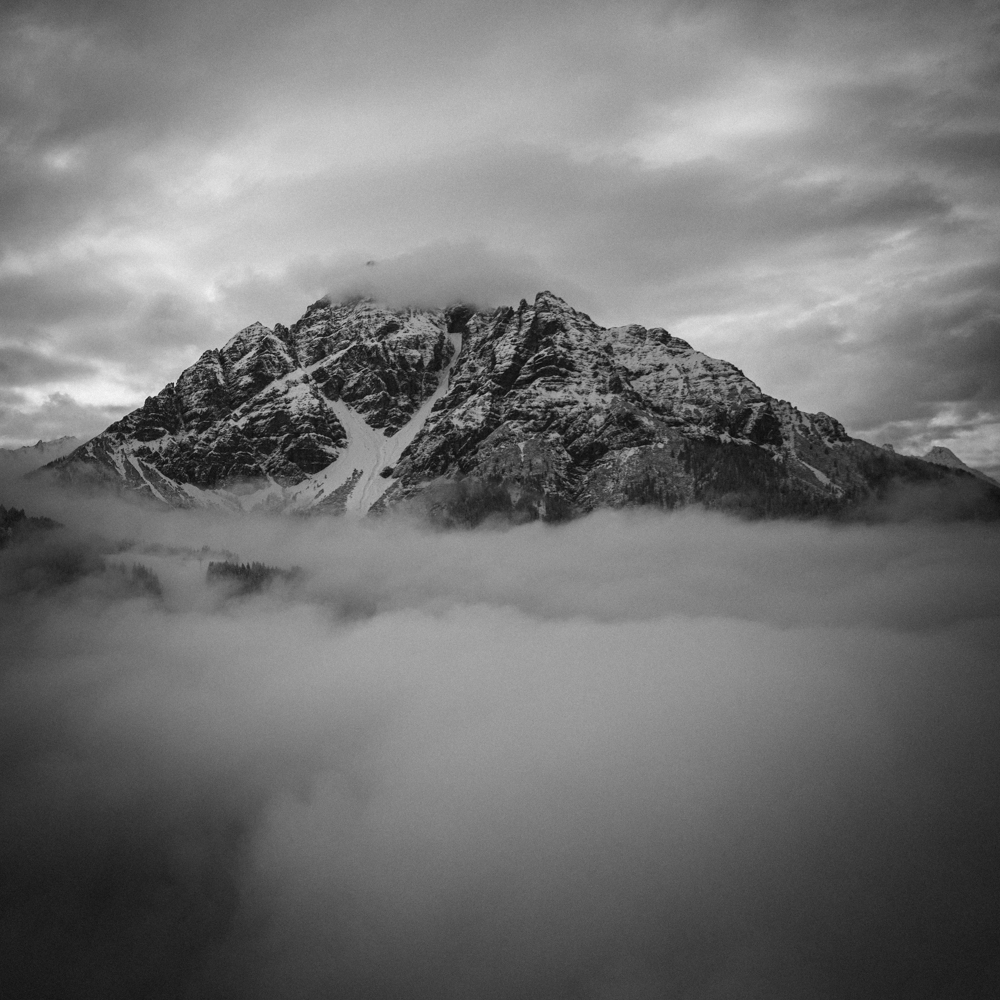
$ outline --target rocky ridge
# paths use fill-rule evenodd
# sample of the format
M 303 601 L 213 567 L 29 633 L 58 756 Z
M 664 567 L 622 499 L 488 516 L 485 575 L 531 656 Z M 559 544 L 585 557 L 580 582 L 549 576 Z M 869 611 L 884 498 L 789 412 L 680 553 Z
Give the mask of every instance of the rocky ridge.
M 942 446 L 935 446 L 922 456 L 922 460 L 940 466 L 961 470 L 992 486 L 1000 486 L 998 482 L 986 474 L 969 466 L 949 449 Z
M 315 302 L 293 327 L 252 325 L 200 359 L 144 405 L 48 468 L 63 482 L 110 484 L 173 505 L 306 513 L 379 512 L 406 503 L 446 523 L 476 523 L 494 514 L 517 520 L 567 518 L 598 508 L 649 504 L 669 508 L 693 503 L 765 516 L 829 513 L 880 497 L 894 481 L 951 481 L 965 474 L 897 454 L 849 437 L 840 423 L 824 413 L 809 414 L 765 394 L 735 366 L 703 354 L 661 328 L 602 327 L 548 291 L 533 300 L 487 312 L 460 305 L 444 310 L 393 310 L 368 300 Z
M 68 454 L 78 447 L 82 443 L 81 439 L 71 436 L 65 436 L 49 441 L 39 440 L 36 444 L 21 447 L 0 449 L 0 475 L 22 475 Z

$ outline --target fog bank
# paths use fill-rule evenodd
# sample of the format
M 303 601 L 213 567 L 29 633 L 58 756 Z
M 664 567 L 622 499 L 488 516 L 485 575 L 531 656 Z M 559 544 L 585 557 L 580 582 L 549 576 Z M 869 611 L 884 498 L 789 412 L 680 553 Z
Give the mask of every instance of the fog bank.
M 565 526 L 437 534 L 404 523 L 230 519 L 80 507 L 65 531 L 0 552 L 4 644 L 0 669 L 0 859 L 0 973 L 6 996 L 127 997 L 988 997 L 1000 987 L 996 805 L 1000 533 L 984 526 L 753 524 L 700 514 L 592 516 Z M 238 596 L 204 582 L 208 561 L 231 557 L 304 571 L 258 594 Z M 112 568 L 138 563 L 158 575 L 159 595 Z

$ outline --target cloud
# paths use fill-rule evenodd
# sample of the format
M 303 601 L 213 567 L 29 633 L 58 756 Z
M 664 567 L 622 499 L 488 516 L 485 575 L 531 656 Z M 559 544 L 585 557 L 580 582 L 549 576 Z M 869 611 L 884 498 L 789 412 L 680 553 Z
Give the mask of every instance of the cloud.
M 9 345 L 0 345 L 0 384 L 8 386 L 40 384 L 49 383 L 88 372 L 92 366 L 82 363 L 55 357 L 21 346 Z
M 554 285 L 601 321 L 660 324 L 746 369 L 765 389 L 847 420 L 854 431 L 902 420 L 928 423 L 958 400 L 934 400 L 932 356 L 947 359 L 938 382 L 954 381 L 953 396 L 968 395 L 972 350 L 956 349 L 948 329 L 886 339 L 873 324 L 902 315 L 901 288 L 913 288 L 926 317 L 948 311 L 951 299 L 933 279 L 945 270 L 989 267 L 996 250 L 996 22 L 983 5 L 907 2 L 868 12 L 849 4 L 731 3 L 516 3 L 494 10 L 449 0 L 332 6 L 305 0 L 274 11 L 265 4 L 8 4 L 0 35 L 2 276 L 16 290 L 17 340 L 31 328 L 102 362 L 101 378 L 119 378 L 137 398 L 156 391 L 198 354 L 253 320 L 292 322 L 328 284 L 364 282 L 356 267 L 374 258 L 388 283 L 437 302 L 466 285 L 507 300 Z M 855 369 L 887 378 L 894 389 L 857 400 Z M 992 308 L 984 296 L 963 325 L 987 330 Z M 450 256 L 445 247 L 466 247 L 477 264 Z M 976 405 L 997 414 L 986 389 Z M 68 286 L 84 294 L 75 314 Z M 110 372 L 113 356 L 128 370 Z
M 119 406 L 81 403 L 66 393 L 54 392 L 37 402 L 16 391 L 0 392 L 0 422 L 2 447 L 16 447 L 39 440 L 52 440 L 65 436 L 76 436 L 84 440 L 99 433 L 130 409 L 127 405 Z
M 527 254 L 501 253 L 477 242 L 455 244 L 441 241 L 402 255 L 385 259 L 346 262 L 335 269 L 328 281 L 329 293 L 335 302 L 359 295 L 369 296 L 398 308 L 408 307 L 441 308 L 460 302 L 485 308 L 518 302 L 522 298 L 533 298 L 535 293 L 544 289 L 548 280 L 541 266 Z
M 848 307 L 817 308 L 806 322 L 793 319 L 773 342 L 783 361 L 756 357 L 746 362 L 748 370 L 776 395 L 789 389 L 778 370 L 799 381 L 798 403 L 804 407 L 836 412 L 852 433 L 880 443 L 887 441 L 906 452 L 923 454 L 936 443 L 950 447 L 975 467 L 988 463 L 1000 441 L 1000 385 L 995 374 L 1000 368 L 995 261 L 947 268 L 902 279 L 893 288 L 859 289 Z M 837 374 L 841 387 L 834 402 L 823 389 Z
M 196 298 L 179 289 L 176 283 L 142 275 L 130 279 L 123 272 L 123 259 L 95 255 L 76 260 L 65 256 L 30 262 L 17 272 L 0 275 L 0 323 L 9 342 L 0 346 L 0 382 L 9 390 L 0 402 L 0 439 L 7 441 L 47 438 L 56 432 L 83 436 L 93 434 L 155 392 L 196 359 L 201 351 L 223 342 L 234 324 L 222 322 Z
M 1000 816 L 993 805 L 998 536 L 983 527 L 752 525 L 691 513 L 671 517 L 601 515 L 557 529 L 536 525 L 506 531 L 431 533 L 398 523 L 231 521 L 86 504 L 65 520 L 138 540 L 137 548 L 104 545 L 106 562 L 139 560 L 160 574 L 163 598 L 110 590 L 99 573 L 39 577 L 59 552 L 8 548 L 0 556 L 5 634 L 1 705 L 4 881 L 3 959 L 10 993 L 93 995 L 646 996 L 905 996 L 917 980 L 934 995 L 988 996 L 997 985 L 993 853 Z M 207 546 L 307 570 L 300 585 L 236 602 L 204 586 Z

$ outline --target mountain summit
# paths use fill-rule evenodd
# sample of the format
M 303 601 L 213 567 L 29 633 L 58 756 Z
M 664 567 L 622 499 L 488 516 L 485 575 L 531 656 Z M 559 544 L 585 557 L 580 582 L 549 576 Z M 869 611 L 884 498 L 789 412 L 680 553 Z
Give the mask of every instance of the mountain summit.
M 109 483 L 171 505 L 299 512 L 381 511 L 403 503 L 414 504 L 444 523 L 475 523 L 494 513 L 515 519 L 560 520 L 603 506 L 655 505 L 669 508 L 693 503 L 765 516 L 830 513 L 880 497 L 892 481 L 954 482 L 972 477 L 849 438 L 841 424 L 824 413 L 808 414 L 765 394 L 735 366 L 709 357 L 660 328 L 602 327 L 548 291 L 533 300 L 487 312 L 460 305 L 443 310 L 393 310 L 365 298 L 337 304 L 322 298 L 292 327 L 252 324 L 218 350 L 211 350 L 145 404 L 49 467 L 66 483 Z M 988 502 L 1000 508 L 1000 492 Z
M 962 470 L 993 486 L 1000 486 L 998 482 L 986 474 L 969 466 L 959 458 L 948 448 L 941 446 L 935 446 L 922 456 L 923 461 L 950 468 Z

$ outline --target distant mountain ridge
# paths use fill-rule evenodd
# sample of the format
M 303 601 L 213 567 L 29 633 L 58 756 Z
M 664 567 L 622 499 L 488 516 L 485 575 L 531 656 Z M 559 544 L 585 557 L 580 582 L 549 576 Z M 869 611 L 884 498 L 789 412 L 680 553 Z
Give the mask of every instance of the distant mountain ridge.
M 48 441 L 40 440 L 34 444 L 17 448 L 8 448 L 0 449 L 0 473 L 23 474 L 70 453 L 82 443 L 82 439 L 72 436 L 65 436 Z
M 925 455 L 921 456 L 923 461 L 950 468 L 962 470 L 993 486 L 1000 486 L 996 480 L 984 473 L 969 466 L 959 458 L 948 448 L 941 446 L 934 446 Z
M 339 304 L 319 299 L 294 326 L 252 324 L 219 349 L 209 351 L 145 404 L 49 467 L 63 483 L 112 485 L 172 505 L 305 513 L 378 512 L 407 503 L 446 523 L 477 523 L 486 517 L 561 520 L 601 507 L 652 505 L 669 508 L 695 503 L 762 516 L 829 514 L 880 498 L 895 481 L 960 485 L 970 476 L 850 438 L 840 423 L 824 413 L 809 414 L 769 396 L 732 364 L 706 356 L 661 328 L 602 327 L 550 292 L 540 292 L 533 302 L 483 312 L 461 304 L 444 310 L 394 310 L 364 298 Z M 977 483 L 983 504 L 1000 514 L 1000 495 Z

